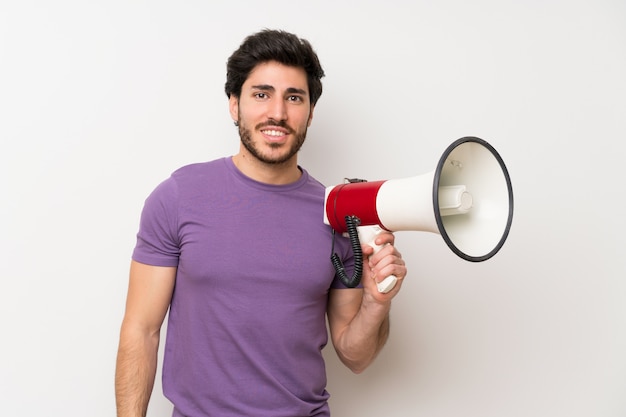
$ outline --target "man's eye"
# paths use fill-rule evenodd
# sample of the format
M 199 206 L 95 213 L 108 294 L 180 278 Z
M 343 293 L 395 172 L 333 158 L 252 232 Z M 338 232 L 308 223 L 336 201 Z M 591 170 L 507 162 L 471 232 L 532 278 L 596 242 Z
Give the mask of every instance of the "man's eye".
M 289 96 L 288 99 L 288 101 L 295 102 L 302 102 L 302 97 L 298 96 Z
M 259 99 L 265 99 L 267 98 L 267 94 L 262 92 L 260 92 L 255 94 L 255 97 Z

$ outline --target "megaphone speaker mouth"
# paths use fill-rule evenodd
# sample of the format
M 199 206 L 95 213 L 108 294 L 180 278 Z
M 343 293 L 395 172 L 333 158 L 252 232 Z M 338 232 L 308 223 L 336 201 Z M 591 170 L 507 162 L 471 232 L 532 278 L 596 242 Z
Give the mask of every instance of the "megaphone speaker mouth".
M 460 257 L 470 262 L 480 262 L 491 258 L 500 250 L 507 238 L 511 227 L 513 214 L 513 195 L 510 175 L 500 155 L 487 141 L 476 137 L 464 137 L 454 142 L 444 151 L 435 169 L 432 188 L 435 219 L 440 234 L 450 249 Z

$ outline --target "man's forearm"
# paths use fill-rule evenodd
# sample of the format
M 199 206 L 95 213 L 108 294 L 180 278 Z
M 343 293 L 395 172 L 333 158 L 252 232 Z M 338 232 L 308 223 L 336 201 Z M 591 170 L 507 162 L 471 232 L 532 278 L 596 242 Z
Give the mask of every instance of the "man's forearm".
M 115 383 L 117 417 L 145 417 L 155 378 L 157 363 L 157 354 L 159 342 L 159 334 L 143 335 L 128 329 L 123 326 L 121 334 L 116 366 Z
M 389 335 L 390 321 L 389 316 L 390 304 L 385 306 L 379 305 L 369 305 L 364 301 L 359 311 L 352 321 L 342 334 L 336 346 L 339 355 L 343 362 L 355 373 L 359 373 L 365 370 L 374 360 L 385 344 Z

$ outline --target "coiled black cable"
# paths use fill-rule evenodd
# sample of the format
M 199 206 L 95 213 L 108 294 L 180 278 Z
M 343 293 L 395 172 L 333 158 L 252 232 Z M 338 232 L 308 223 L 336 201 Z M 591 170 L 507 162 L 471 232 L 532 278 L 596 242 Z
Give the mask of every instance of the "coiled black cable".
M 360 219 L 355 216 L 345 216 L 346 226 L 354 256 L 354 269 L 352 277 L 348 277 L 343 264 L 339 256 L 334 251 L 334 242 L 335 232 L 333 229 L 333 236 L 331 261 L 333 265 L 337 275 L 343 284 L 350 288 L 353 288 L 359 285 L 362 277 L 363 263 L 363 256 L 357 229 L 357 227 L 360 223 Z

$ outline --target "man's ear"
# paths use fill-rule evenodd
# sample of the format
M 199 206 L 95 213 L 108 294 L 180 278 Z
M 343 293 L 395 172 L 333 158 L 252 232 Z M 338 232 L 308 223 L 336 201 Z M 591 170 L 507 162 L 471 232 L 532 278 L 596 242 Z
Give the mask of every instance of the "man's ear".
M 235 123 L 239 120 L 239 102 L 238 97 L 236 97 L 233 93 L 229 98 L 229 109 L 231 117 Z

